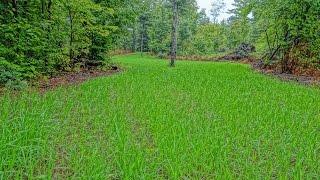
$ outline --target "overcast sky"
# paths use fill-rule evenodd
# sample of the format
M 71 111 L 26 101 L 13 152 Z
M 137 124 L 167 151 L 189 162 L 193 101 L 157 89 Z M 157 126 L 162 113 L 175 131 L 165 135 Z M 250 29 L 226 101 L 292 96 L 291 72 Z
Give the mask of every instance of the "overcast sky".
M 214 0 L 197 0 L 198 2 L 199 7 L 200 5 L 200 9 L 205 8 L 207 11 L 208 16 L 210 16 L 210 13 L 211 5 Z M 222 13 L 219 18 L 220 21 L 224 19 L 226 19 L 231 15 L 226 13 L 228 9 L 232 9 L 232 3 L 235 1 L 231 0 L 224 0 L 224 1 L 226 4 L 225 11 L 224 9 L 225 13 Z

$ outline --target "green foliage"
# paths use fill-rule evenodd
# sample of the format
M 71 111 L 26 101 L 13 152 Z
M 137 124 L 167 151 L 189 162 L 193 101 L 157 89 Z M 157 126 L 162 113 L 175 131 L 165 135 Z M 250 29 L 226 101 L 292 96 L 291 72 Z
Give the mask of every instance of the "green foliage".
M 103 0 L 64 0 L 60 1 L 50 0 L 32 0 L 28 1 L 24 0 L 22 1 L 4 1 L 0 2 L 0 53 L 1 61 L 19 66 L 19 76 L 23 79 L 30 79 L 42 76 L 52 75 L 61 71 L 70 70 L 74 69 L 77 64 L 81 63 L 85 64 L 86 61 L 104 61 L 106 65 L 110 58 L 107 53 L 111 48 L 112 43 L 116 37 L 115 34 L 120 34 L 121 29 L 125 29 L 124 25 L 129 21 L 123 18 L 115 18 L 124 12 L 116 11 L 120 9 L 119 4 Z M 121 3 L 132 2 L 128 0 Z M 123 11 L 128 12 L 122 8 Z
M 167 53 L 159 52 L 157 55 L 158 58 L 163 59 L 169 55 L 165 54 Z
M 226 28 L 227 32 L 227 47 L 230 49 L 234 49 L 238 48 L 241 43 L 245 42 L 249 42 L 249 40 L 250 22 L 248 18 L 241 18 L 233 20 Z
M 62 71 L 71 71 L 83 66 L 89 61 L 102 61 L 105 65 L 110 61 L 109 50 L 116 50 L 148 51 L 158 54 L 170 54 L 171 48 L 172 0 L 116 0 L 112 1 L 106 0 L 63 0 L 59 1 L 53 0 L 23 0 L 19 1 L 0 1 L 0 56 L 2 61 L 20 67 L 14 71 L 20 73 L 19 77 L 26 80 L 43 76 L 51 76 Z M 273 61 L 295 61 L 304 65 L 308 62 L 319 67 L 320 31 L 320 5 L 318 1 L 304 0 L 261 0 L 257 1 L 251 0 L 234 0 L 234 9 L 228 11 L 233 14 L 229 19 L 221 22 L 216 21 L 223 8 L 223 1 L 214 1 L 211 11 L 214 23 L 210 21 L 204 9 L 199 11 L 196 0 L 178 0 L 178 21 L 177 54 L 181 56 L 202 55 L 200 56 L 212 55 L 223 50 L 235 50 L 244 42 L 255 45 L 260 54 L 264 54 L 265 59 Z
M 215 53 L 219 50 L 224 49 L 226 46 L 226 35 L 224 31 L 224 27 L 222 25 L 216 24 L 210 24 L 206 25 L 200 26 L 197 29 L 196 33 L 192 36 L 190 45 L 187 50 L 190 56 L 191 55 L 211 55 Z
M 212 15 L 213 21 L 214 23 L 218 23 L 218 18 L 220 14 L 221 14 L 224 9 L 226 5 L 223 0 L 214 0 L 212 3 L 212 9 L 210 11 L 211 17 Z
M 4 85 L 9 89 L 17 90 L 21 90 L 28 86 L 26 81 L 23 81 L 23 76 L 21 75 L 26 75 L 21 73 L 22 69 L 19 66 L 12 64 L 0 57 L 0 85 Z
M 8 80 L 8 81 L 5 86 L 6 86 L 6 88 L 13 90 L 20 90 L 18 91 L 25 89 L 28 85 L 28 83 L 24 80 L 21 79 L 23 78 L 19 78 L 15 77 L 15 79 L 12 79 Z
M 148 37 L 149 39 L 148 44 L 151 51 L 162 54 L 167 53 L 170 51 L 170 44 L 171 38 L 170 40 L 171 26 L 171 22 L 170 15 L 167 10 L 164 4 L 160 2 L 159 1 L 156 5 L 152 14 L 150 25 L 148 29 Z
M 274 0 L 270 1 L 262 1 L 256 4 L 253 9 L 255 13 L 256 24 L 265 30 L 261 34 L 259 42 L 264 42 L 265 48 L 269 51 L 267 57 L 271 59 L 271 54 L 275 54 L 271 60 L 282 60 L 283 68 L 291 72 L 294 67 L 288 68 L 288 64 L 296 65 L 308 63 L 311 64 L 318 61 L 320 51 L 319 46 L 320 21 L 316 20 L 320 18 L 319 8 L 320 10 L 320 5 L 318 1 L 302 0 L 298 0 L 290 1 L 292 0 L 279 1 Z

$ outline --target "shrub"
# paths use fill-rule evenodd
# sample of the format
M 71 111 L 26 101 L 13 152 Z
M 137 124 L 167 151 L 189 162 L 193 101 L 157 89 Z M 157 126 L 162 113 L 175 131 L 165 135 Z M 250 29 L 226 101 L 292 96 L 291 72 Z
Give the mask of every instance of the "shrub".
M 0 57 L 0 85 L 4 86 L 4 85 L 9 89 L 17 90 L 21 90 L 27 87 L 27 82 L 25 81 L 23 81 L 22 74 L 20 73 L 21 69 L 20 67 L 11 63 L 10 63 L 3 58 Z
M 9 80 L 6 84 L 6 88 L 13 90 L 21 90 L 25 89 L 28 85 L 28 83 L 20 78 L 13 80 Z
M 161 59 L 163 59 L 168 55 L 165 53 L 161 52 L 157 54 L 157 57 Z

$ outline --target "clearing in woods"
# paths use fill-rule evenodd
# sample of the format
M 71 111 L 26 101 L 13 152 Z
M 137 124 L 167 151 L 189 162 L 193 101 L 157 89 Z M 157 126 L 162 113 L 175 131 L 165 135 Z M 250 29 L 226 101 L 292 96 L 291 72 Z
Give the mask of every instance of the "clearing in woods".
M 35 177 L 49 179 L 83 178 L 110 179 L 227 179 L 235 178 L 246 179 L 274 178 L 285 179 L 289 178 L 320 179 L 320 89 L 307 87 L 290 82 L 283 82 L 251 71 L 248 65 L 233 63 L 192 62 L 178 61 L 176 68 L 168 68 L 168 62 L 150 57 L 141 57 L 137 55 L 115 56 L 115 61 L 127 67 L 127 71 L 115 75 L 95 79 L 76 86 L 62 87 L 50 91 L 43 95 L 28 92 L 14 97 L 7 95 L 0 97 L 0 178 L 30 178 Z

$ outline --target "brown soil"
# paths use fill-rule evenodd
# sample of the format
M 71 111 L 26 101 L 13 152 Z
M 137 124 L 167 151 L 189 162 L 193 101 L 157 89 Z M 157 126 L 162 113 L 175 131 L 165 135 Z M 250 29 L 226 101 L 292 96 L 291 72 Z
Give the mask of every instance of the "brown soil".
M 108 54 L 111 55 L 123 55 L 132 53 L 132 51 L 130 50 L 114 50 L 116 51 L 112 51 Z
M 57 87 L 68 85 L 73 85 L 82 83 L 87 80 L 92 79 L 103 76 L 110 76 L 125 70 L 125 68 L 119 68 L 116 70 L 108 70 L 104 71 L 98 70 L 86 70 L 84 69 L 79 72 L 66 72 L 54 77 L 44 80 L 43 79 L 31 82 L 29 83 L 33 85 L 29 89 L 33 89 L 37 91 L 41 94 L 43 94 L 48 91 Z M 12 91 L 11 93 L 14 95 L 19 94 L 19 91 Z M 4 88 L 0 88 L 0 96 L 3 94 Z
M 294 81 L 304 85 L 316 86 L 320 86 L 320 70 L 317 69 L 313 67 L 301 68 L 303 67 L 296 67 L 293 72 L 292 74 L 284 73 L 281 72 L 281 67 L 280 67 L 276 65 L 264 65 L 260 63 L 262 62 L 257 61 L 256 62 L 252 64 L 252 69 L 263 74 L 268 76 L 275 77 L 284 81 Z
M 231 59 L 217 58 L 213 58 L 197 56 L 186 57 L 184 56 L 179 56 L 175 59 L 179 60 L 188 61 L 196 61 L 213 62 L 232 62 L 236 63 L 251 64 L 257 60 L 251 57 L 248 57 L 236 59 Z M 170 59 L 169 55 L 166 59 Z
M 175 59 L 180 60 L 195 61 L 213 61 L 216 59 L 208 57 L 194 56 L 186 57 L 188 56 L 177 56 L 177 58 Z M 167 56 L 166 59 L 170 59 L 170 56 Z
M 255 58 L 249 57 L 242 57 L 244 58 L 236 59 L 228 59 L 230 60 L 224 59 L 220 59 L 220 58 L 215 61 L 217 62 L 233 62 L 238 63 L 249 64 L 253 64 L 256 60 Z
M 252 67 L 252 69 L 258 72 L 268 76 L 275 77 L 284 81 L 294 81 L 304 85 L 316 86 L 320 86 L 320 70 L 317 69 L 313 67 L 309 67 L 305 68 L 301 67 L 296 67 L 293 72 L 293 74 L 283 73 L 281 73 L 281 67 L 274 65 L 265 65 L 260 61 L 253 57 L 247 56 L 249 57 L 240 57 L 236 56 L 231 53 L 219 58 L 209 58 L 197 56 L 187 57 L 177 57 L 177 60 L 195 61 L 216 62 L 233 62 L 237 63 L 250 64 Z M 170 59 L 170 57 L 166 57 L 166 59 Z
M 82 70 L 79 72 L 70 72 L 64 73 L 58 76 L 50 78 L 51 79 L 45 80 L 37 81 L 34 86 L 39 92 L 43 93 L 51 89 L 61 86 L 73 84 L 79 84 L 90 79 L 93 79 L 97 77 L 114 75 L 115 74 L 120 72 L 124 70 L 124 68 L 120 68 L 116 70 L 108 70 L 104 71 L 98 70 Z

